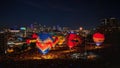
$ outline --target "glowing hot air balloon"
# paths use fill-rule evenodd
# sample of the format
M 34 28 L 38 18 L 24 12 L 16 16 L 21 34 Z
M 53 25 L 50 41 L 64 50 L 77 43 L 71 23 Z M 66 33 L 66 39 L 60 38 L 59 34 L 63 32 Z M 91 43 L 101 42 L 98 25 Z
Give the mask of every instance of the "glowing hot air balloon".
M 36 33 L 33 33 L 31 38 L 27 39 L 26 42 L 27 44 L 36 43 L 36 38 L 37 40 L 38 36 Z
M 58 36 L 58 45 L 62 45 L 64 43 L 65 39 L 65 37 L 63 36 Z
M 32 36 L 32 38 L 36 38 L 35 39 L 39 36 L 35 33 L 33 33 Z
M 96 44 L 97 46 L 101 45 L 104 41 L 105 39 L 104 34 L 98 32 L 94 34 L 93 35 L 93 40 Z
M 52 37 L 54 41 L 52 42 L 54 42 L 52 47 L 56 47 L 55 46 L 58 42 L 59 40 L 57 36 L 52 36 Z
M 59 40 L 59 39 L 56 33 L 52 32 L 48 33 L 51 35 L 54 41 L 54 43 L 52 47 L 55 47 Z
M 47 33 L 40 33 L 38 36 L 37 40 L 36 41 L 36 45 L 38 48 L 40 52 L 40 53 L 44 54 L 48 53 L 53 46 L 56 42 L 55 40 L 54 42 L 54 40 L 51 35 L 50 35 Z
M 66 43 L 69 47 L 70 49 L 73 48 L 73 47 L 78 45 L 82 43 L 82 39 L 76 34 L 75 33 L 71 33 L 67 35 L 66 38 Z

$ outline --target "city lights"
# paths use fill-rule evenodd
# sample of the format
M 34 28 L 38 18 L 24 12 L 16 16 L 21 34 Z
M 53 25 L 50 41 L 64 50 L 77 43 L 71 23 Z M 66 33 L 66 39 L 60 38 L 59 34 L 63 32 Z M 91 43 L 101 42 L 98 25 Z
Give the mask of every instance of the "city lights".
M 111 38 L 116 35 L 113 34 L 112 36 L 112 33 L 115 28 L 111 28 L 109 32 L 108 27 L 107 29 L 106 24 L 108 23 L 102 23 L 104 24 L 102 27 L 102 28 L 100 27 L 95 28 L 96 30 L 83 29 L 83 27 L 81 27 L 75 30 L 71 29 L 67 27 L 61 28 L 63 27 L 56 28 L 55 25 L 53 29 L 49 27 L 36 24 L 33 24 L 34 27 L 20 27 L 20 29 L 18 30 L 13 30 L 5 29 L 8 30 L 7 32 L 3 31 L 4 32 L 0 33 L 0 54 L 0 62 L 5 61 L 10 59 L 16 62 L 23 61 L 30 61 L 28 60 L 34 61 L 38 61 L 41 63 L 49 60 L 52 62 L 58 60 L 60 60 L 71 61 L 75 63 L 79 61 L 79 62 L 84 61 L 86 64 L 86 60 L 88 62 L 98 62 L 101 58 L 103 61 L 104 57 L 103 58 L 104 54 L 105 53 L 109 52 L 106 50 L 110 48 L 113 47 L 113 43 L 110 43 L 115 41 L 117 40 L 111 40 L 115 38 Z M 117 50 L 118 49 L 114 50 L 117 51 Z M 103 26 L 104 26 L 104 30 L 103 27 Z M 102 33 L 101 31 L 102 29 Z M 115 42 L 114 44 L 116 44 Z M 105 55 L 107 55 L 106 53 Z M 49 61 L 48 63 L 50 63 Z M 105 28 L 106 27 L 106 30 Z M 60 30 L 57 30 L 58 29 Z M 3 58 L 4 57 L 6 58 Z M 58 63 L 59 65 L 59 62 Z

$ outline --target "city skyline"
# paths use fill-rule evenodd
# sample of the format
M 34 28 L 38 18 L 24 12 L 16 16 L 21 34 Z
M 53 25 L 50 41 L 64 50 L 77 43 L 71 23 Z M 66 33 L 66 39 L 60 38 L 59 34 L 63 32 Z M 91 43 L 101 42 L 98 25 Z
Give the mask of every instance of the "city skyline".
M 67 1 L 61 0 L 46 0 L 42 1 L 36 0 L 13 0 L 11 1 L 7 0 L 3 0 L 5 1 L 1 1 L 1 10 L 0 14 L 1 16 L 0 21 L 1 25 L 10 25 L 8 26 L 17 25 L 27 25 L 31 24 L 35 22 L 45 25 L 50 26 L 60 25 L 61 26 L 66 26 L 74 29 L 78 28 L 82 26 L 84 28 L 91 28 L 95 27 L 100 24 L 100 19 L 105 18 L 112 17 L 116 17 L 114 18 L 120 19 L 120 15 L 119 12 L 120 10 L 119 1 L 115 0 L 91 0 L 93 1 L 85 0 L 71 0 Z

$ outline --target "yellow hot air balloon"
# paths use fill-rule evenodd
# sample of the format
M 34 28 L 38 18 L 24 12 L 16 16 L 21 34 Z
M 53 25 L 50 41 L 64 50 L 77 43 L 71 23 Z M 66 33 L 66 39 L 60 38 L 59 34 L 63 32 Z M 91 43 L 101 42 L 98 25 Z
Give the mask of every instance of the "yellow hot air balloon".
M 65 37 L 63 36 L 58 36 L 58 45 L 62 45 L 64 43 L 65 39 Z

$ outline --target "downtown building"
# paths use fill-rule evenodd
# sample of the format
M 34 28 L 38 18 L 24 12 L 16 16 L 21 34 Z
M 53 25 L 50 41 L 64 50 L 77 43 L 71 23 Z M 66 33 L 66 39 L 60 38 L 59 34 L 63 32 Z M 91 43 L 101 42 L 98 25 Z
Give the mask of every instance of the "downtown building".
M 116 31 L 120 31 L 120 23 L 118 19 L 114 18 L 104 18 L 106 19 L 102 19 L 100 20 L 100 24 L 97 28 L 96 26 L 96 31 L 98 31 L 102 33 L 111 33 Z

